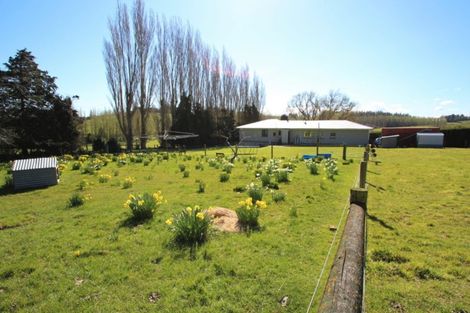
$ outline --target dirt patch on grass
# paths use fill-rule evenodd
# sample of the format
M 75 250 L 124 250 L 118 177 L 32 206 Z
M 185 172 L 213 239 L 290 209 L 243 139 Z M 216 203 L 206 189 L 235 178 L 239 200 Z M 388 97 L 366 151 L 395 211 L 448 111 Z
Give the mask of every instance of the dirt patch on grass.
M 236 212 L 232 210 L 226 208 L 218 207 L 207 210 L 207 214 L 213 219 L 213 226 L 218 230 L 225 232 L 240 232 L 241 230 L 238 223 L 238 218 Z

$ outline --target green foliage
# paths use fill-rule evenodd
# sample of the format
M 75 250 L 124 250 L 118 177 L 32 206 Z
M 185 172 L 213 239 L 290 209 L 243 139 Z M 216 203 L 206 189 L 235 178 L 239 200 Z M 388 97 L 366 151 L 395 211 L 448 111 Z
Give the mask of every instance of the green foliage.
M 442 277 L 431 270 L 427 268 L 423 267 L 417 267 L 414 269 L 414 273 L 416 277 L 422 280 L 440 280 L 443 278 Z
M 198 193 L 204 193 L 205 191 L 206 185 L 201 179 L 198 183 Z
M 4 183 L 2 188 L 6 189 L 10 189 L 13 188 L 13 176 L 10 174 L 6 174 L 4 179 Z
M 310 174 L 314 175 L 318 175 L 319 173 L 319 168 L 318 164 L 315 161 L 311 160 L 307 160 L 309 161 L 306 161 L 306 165 L 310 172 Z
M 263 173 L 262 175 L 261 173 L 260 179 L 263 187 L 265 187 L 269 185 L 271 181 L 271 179 L 270 175 L 269 175 L 265 173 Z
M 75 193 L 68 199 L 67 203 L 67 207 L 71 208 L 80 206 L 84 204 L 86 199 L 85 196 L 79 193 Z
M 260 210 L 266 208 L 267 206 L 265 202 L 259 200 L 255 201 L 250 197 L 244 201 L 240 201 L 238 207 L 236 211 L 239 223 L 242 229 L 247 230 L 255 230 L 259 228 L 259 220 Z
M 88 180 L 84 179 L 82 179 L 79 183 L 77 187 L 79 191 L 80 190 L 85 190 L 89 185 L 89 184 Z
M 272 192 L 272 197 L 273 201 L 277 203 L 278 202 L 284 201 L 286 197 L 286 193 L 282 192 Z
M 130 194 L 127 201 L 124 203 L 124 207 L 130 209 L 132 215 L 132 219 L 136 221 L 141 221 L 153 218 L 155 210 L 161 205 L 163 201 L 163 197 L 160 191 L 152 195 L 148 193 L 141 194 L 135 195 Z
M 208 233 L 211 221 L 208 215 L 198 206 L 194 206 L 194 208 L 188 207 L 184 210 L 170 218 L 166 222 L 174 236 L 173 238 L 176 243 L 183 245 L 193 246 L 197 244 L 203 244 L 208 238 Z
M 219 177 L 219 181 L 222 182 L 227 182 L 230 178 L 230 174 L 228 174 L 224 172 L 225 173 L 221 173 Z
M 184 172 L 186 168 L 186 165 L 184 164 L 178 164 L 178 169 L 179 167 L 180 172 Z
M 247 191 L 246 190 L 246 186 L 237 186 L 232 190 L 235 192 L 239 192 L 239 193 Z
M 74 162 L 72 165 L 72 170 L 79 170 L 81 167 L 82 163 L 80 162 Z
M 289 211 L 289 216 L 293 218 L 299 217 L 298 216 L 297 209 L 296 207 L 292 207 Z
M 287 170 L 278 170 L 275 174 L 276 181 L 279 183 L 285 183 L 289 182 L 289 174 Z
M 98 179 L 99 183 L 107 183 L 111 178 L 111 176 L 107 174 L 104 174 L 100 175 Z
M 335 174 L 336 175 L 338 175 L 338 170 L 337 163 L 335 160 L 331 159 L 326 159 L 328 160 L 324 161 L 325 173 L 327 178 L 334 181 Z
M 6 64 L 6 71 L 0 71 L 0 95 L 1 99 L 0 104 L 0 125 L 12 132 L 13 146 L 24 154 L 30 150 L 57 154 L 64 151 L 72 152 L 78 148 L 78 127 L 81 122 L 77 112 L 72 107 L 72 99 L 64 98 L 56 94 L 57 88 L 54 77 L 50 76 L 47 71 L 41 70 L 36 62 L 34 57 L 30 51 L 23 49 L 18 51 L 14 57 L 10 57 Z
M 250 184 L 246 186 L 246 188 L 248 195 L 254 202 L 262 200 L 264 191 L 262 187 L 256 184 L 252 183 L 250 183 Z
M 128 176 L 129 177 L 126 177 L 122 185 L 122 188 L 125 189 L 131 188 L 136 181 L 136 179 L 132 177 Z
M 187 170 L 186 169 L 183 173 L 183 178 L 188 178 L 190 176 L 190 172 Z

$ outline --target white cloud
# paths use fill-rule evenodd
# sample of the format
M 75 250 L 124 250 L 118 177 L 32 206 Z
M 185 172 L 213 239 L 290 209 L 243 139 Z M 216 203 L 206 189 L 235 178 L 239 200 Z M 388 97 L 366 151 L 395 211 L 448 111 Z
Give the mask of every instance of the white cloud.
M 449 99 L 447 100 L 443 100 L 437 99 L 437 103 L 434 108 L 435 111 L 441 111 L 445 109 L 454 104 L 455 104 L 455 101 Z

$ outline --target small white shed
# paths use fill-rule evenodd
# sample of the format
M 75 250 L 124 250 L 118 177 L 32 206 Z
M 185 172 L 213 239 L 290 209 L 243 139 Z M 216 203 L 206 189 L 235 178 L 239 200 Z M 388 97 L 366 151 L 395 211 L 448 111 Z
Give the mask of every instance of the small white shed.
M 417 133 L 416 136 L 417 143 L 417 147 L 429 147 L 442 148 L 444 145 L 444 134 L 442 133 Z
M 15 189 L 25 189 L 42 187 L 56 185 L 59 180 L 58 176 L 57 157 L 46 157 L 42 158 L 22 159 L 14 161 L 12 169 L 13 183 Z

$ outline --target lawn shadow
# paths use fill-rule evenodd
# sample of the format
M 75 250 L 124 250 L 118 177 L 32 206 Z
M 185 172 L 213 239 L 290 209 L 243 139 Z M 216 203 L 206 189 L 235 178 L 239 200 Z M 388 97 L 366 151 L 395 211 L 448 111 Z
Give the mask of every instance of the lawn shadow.
M 367 172 L 373 174 L 378 175 L 382 175 L 380 173 L 372 171 L 368 169 Z
M 376 189 L 380 192 L 382 191 L 386 191 L 386 189 L 380 186 L 375 185 L 369 182 L 367 182 L 367 184 Z
M 367 217 L 371 220 L 375 222 L 377 222 L 382 226 L 387 229 L 391 230 L 395 230 L 395 228 L 391 226 L 381 219 L 373 215 L 371 215 L 368 213 L 367 212 Z
M 38 190 L 47 189 L 47 188 L 55 186 L 55 185 L 50 186 L 46 186 L 34 187 L 22 189 L 14 189 L 14 187 L 9 185 L 2 185 L 4 186 L 0 187 L 0 196 L 5 196 L 11 194 L 19 194 L 26 193 Z
M 120 222 L 118 226 L 120 228 L 125 228 L 123 227 L 129 228 L 133 228 L 138 226 L 143 225 L 150 223 L 152 219 L 138 219 L 132 216 L 128 216 L 128 217 Z

